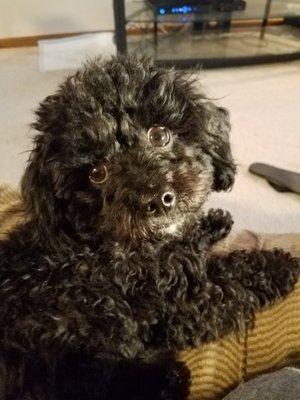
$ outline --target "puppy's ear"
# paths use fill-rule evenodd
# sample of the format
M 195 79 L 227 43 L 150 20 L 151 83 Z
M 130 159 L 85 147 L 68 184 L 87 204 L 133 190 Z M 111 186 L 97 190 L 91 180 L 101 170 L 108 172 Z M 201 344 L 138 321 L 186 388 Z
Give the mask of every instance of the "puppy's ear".
M 219 191 L 224 190 L 228 190 L 232 187 L 236 170 L 236 166 L 233 160 L 229 140 L 229 134 L 231 127 L 229 119 L 229 112 L 224 108 L 218 107 L 211 102 L 203 103 L 203 121 L 205 134 L 203 138 L 203 149 L 211 158 L 212 163 L 214 170 L 214 190 Z
M 51 181 L 51 177 L 46 163 L 47 151 L 49 147 L 47 135 L 38 134 L 35 139 L 35 146 L 31 153 L 26 169 L 21 182 L 21 193 L 25 204 L 26 210 L 31 220 L 34 221 L 38 230 L 44 234 L 48 232 L 53 232 L 58 224 L 60 213 L 56 203 L 57 201 L 54 196 Z
M 35 112 L 36 117 L 36 121 L 32 125 L 33 128 L 40 132 L 46 133 L 49 132 L 54 133 L 59 133 L 63 126 L 65 122 L 65 101 L 62 95 L 58 93 L 47 97 L 41 102 L 39 106 Z
M 63 115 L 65 107 L 62 103 L 62 97 L 58 94 L 47 97 L 39 106 L 35 113 L 36 115 L 36 120 L 31 126 L 38 131 L 34 139 L 34 147 L 30 155 L 26 169 L 21 182 L 21 191 L 27 212 L 32 220 L 35 221 L 36 225 L 40 232 L 46 233 L 54 230 L 60 219 L 60 211 L 55 197 L 53 192 L 52 181 L 50 170 L 51 159 L 55 151 L 55 147 L 58 143 L 58 139 L 62 130 L 64 119 Z

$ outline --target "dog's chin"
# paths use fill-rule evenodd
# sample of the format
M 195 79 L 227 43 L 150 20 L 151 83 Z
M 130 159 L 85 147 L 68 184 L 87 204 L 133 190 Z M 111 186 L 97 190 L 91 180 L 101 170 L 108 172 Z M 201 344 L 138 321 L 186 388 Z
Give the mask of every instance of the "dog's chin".
M 112 227 L 111 225 L 108 227 L 107 232 L 117 242 L 131 244 L 148 241 L 160 241 L 165 239 L 177 238 L 182 236 L 186 228 L 195 217 L 195 213 L 176 213 L 176 215 L 159 217 L 155 217 L 144 219 L 139 219 L 129 218 Z
M 160 235 L 160 236 L 164 237 L 165 236 L 169 237 L 171 236 L 178 237 L 182 235 L 184 231 L 184 229 L 187 223 L 187 217 L 185 216 L 180 216 L 178 217 L 165 222 L 160 228 L 158 231 Z

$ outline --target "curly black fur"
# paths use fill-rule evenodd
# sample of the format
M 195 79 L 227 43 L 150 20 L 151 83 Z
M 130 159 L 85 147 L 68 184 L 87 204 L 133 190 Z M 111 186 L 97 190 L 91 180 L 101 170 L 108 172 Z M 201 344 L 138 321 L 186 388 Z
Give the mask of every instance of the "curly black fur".
M 230 128 L 228 112 L 207 101 L 184 74 L 158 68 L 149 60 L 130 57 L 89 63 L 63 83 L 55 94 L 46 98 L 37 111 L 35 144 L 22 183 L 22 192 L 27 218 L 0 245 L 0 399 L 114 400 L 119 399 L 185 399 L 188 395 L 188 372 L 183 364 L 175 361 L 176 351 L 218 338 L 250 322 L 255 311 L 291 291 L 298 277 L 299 263 L 281 250 L 245 252 L 239 251 L 222 257 L 208 256 L 209 245 L 227 235 L 233 225 L 230 215 L 219 210 L 203 215 L 202 206 L 211 190 L 228 190 L 233 183 L 235 169 L 230 150 L 228 135 Z M 140 206 L 140 199 L 147 195 L 156 199 L 161 190 L 172 191 L 177 203 L 170 211 L 156 209 L 150 217 Z M 162 148 L 153 147 L 147 137 L 148 129 L 157 124 L 167 127 L 173 134 L 171 142 Z M 99 184 L 89 179 L 91 170 L 100 164 L 106 166 L 107 178 Z

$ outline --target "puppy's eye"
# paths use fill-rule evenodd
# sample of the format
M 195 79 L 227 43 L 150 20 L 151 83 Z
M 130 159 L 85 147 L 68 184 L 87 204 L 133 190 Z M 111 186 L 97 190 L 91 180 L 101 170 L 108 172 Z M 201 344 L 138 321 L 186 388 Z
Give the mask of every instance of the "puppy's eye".
M 167 128 L 163 126 L 154 126 L 149 129 L 148 134 L 148 138 L 151 144 L 156 147 L 163 147 L 169 144 L 171 140 L 172 136 L 172 135 L 171 131 Z
M 107 167 L 103 164 L 99 164 L 99 165 L 95 167 L 90 171 L 89 178 L 93 183 L 100 184 L 104 183 L 107 179 L 108 178 L 108 174 Z

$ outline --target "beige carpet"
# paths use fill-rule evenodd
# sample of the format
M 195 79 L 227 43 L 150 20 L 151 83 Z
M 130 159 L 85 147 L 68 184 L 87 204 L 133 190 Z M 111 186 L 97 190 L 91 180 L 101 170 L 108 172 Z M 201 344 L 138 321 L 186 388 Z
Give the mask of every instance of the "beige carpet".
M 235 157 L 238 163 L 239 172 L 233 192 L 212 195 L 209 201 L 210 206 L 224 208 L 230 210 L 234 216 L 236 229 L 247 228 L 267 232 L 300 232 L 300 195 L 276 192 L 264 180 L 247 173 L 249 164 L 257 161 L 266 162 L 300 172 L 300 62 L 291 63 L 233 69 L 206 71 L 199 73 L 199 82 L 207 88 L 211 97 L 220 99 L 219 103 L 229 108 L 232 116 L 232 143 Z M 40 100 L 54 90 L 57 84 L 68 71 L 40 72 L 38 66 L 38 54 L 36 48 L 0 50 L 0 181 L 17 185 L 31 146 L 29 125 L 33 118 L 32 111 Z

